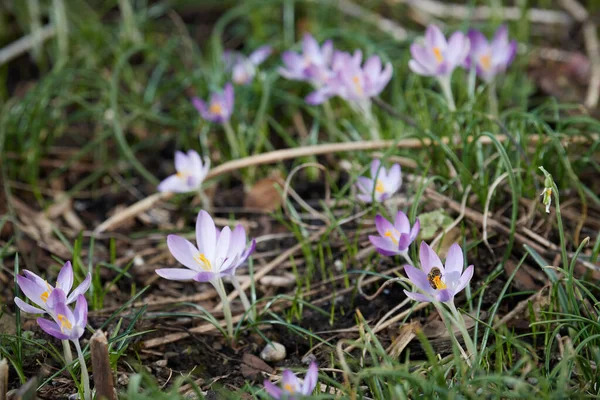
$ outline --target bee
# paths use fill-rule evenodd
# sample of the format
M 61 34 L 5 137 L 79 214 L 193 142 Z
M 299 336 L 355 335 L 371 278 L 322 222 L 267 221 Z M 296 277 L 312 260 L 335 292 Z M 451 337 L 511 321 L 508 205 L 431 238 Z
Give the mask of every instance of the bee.
M 440 269 L 436 267 L 433 267 L 427 275 L 427 278 L 431 287 L 434 289 L 443 289 L 447 288 L 446 284 L 441 280 L 442 276 Z

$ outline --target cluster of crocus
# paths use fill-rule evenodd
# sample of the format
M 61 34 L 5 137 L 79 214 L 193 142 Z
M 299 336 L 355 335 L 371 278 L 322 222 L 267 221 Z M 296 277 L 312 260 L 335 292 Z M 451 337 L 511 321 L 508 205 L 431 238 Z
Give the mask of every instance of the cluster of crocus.
M 316 362 L 312 361 L 302 383 L 291 370 L 283 370 L 282 376 L 281 387 L 276 386 L 268 380 L 263 381 L 266 392 L 276 400 L 296 400 L 305 396 L 310 396 L 317 385 L 318 379 L 318 368 Z
M 165 192 L 184 193 L 198 190 L 206 177 L 210 168 L 210 161 L 207 157 L 203 162 L 199 154 L 193 150 L 189 150 L 187 154 L 176 150 L 174 161 L 176 173 L 166 178 L 158 185 L 157 190 L 160 192 Z
M 246 57 L 246 56 L 241 53 L 233 51 L 226 51 L 223 56 L 226 71 L 231 73 L 233 82 L 238 85 L 247 85 L 251 83 L 256 75 L 257 67 L 265 61 L 272 52 L 272 47 L 267 45 L 260 47 Z
M 410 49 L 412 58 L 409 62 L 410 69 L 419 75 L 436 77 L 447 100 L 450 109 L 455 110 L 455 105 L 450 84 L 453 71 L 458 67 L 464 67 L 468 69 L 472 69 L 487 83 L 492 82 L 496 75 L 505 71 L 514 58 L 516 51 L 516 41 L 509 41 L 507 28 L 501 25 L 490 44 L 481 32 L 474 30 L 469 31 L 468 35 L 458 32 L 453 33 L 448 40 L 437 26 L 431 25 L 427 28 L 423 43 L 413 43 Z
M 84 281 L 71 292 L 74 280 L 73 268 L 70 262 L 66 262 L 59 273 L 55 287 L 37 275 L 27 270 L 22 271 L 23 275 L 17 275 L 17 284 L 26 297 L 38 307 L 28 304 L 18 297 L 14 298 L 15 304 L 23 311 L 27 313 L 42 314 L 46 313 L 53 319 L 38 318 L 37 322 L 41 329 L 50 335 L 63 341 L 66 362 L 70 363 L 72 358 L 68 340 L 72 341 L 77 351 L 81 369 L 85 400 L 91 400 L 91 394 L 87 369 L 79 341 L 86 329 L 88 306 L 84 294 L 90 286 L 92 276 L 88 274 Z M 67 305 L 75 302 L 74 311 Z
M 213 285 L 221 298 L 229 336 L 233 338 L 233 329 L 231 313 L 229 303 L 222 279 L 227 278 L 235 285 L 244 301 L 244 307 L 249 308 L 249 304 L 235 276 L 236 269 L 244 263 L 255 248 L 255 242 L 254 238 L 248 246 L 244 225 L 238 224 L 232 231 L 228 226 L 219 231 L 211 217 L 206 211 L 200 210 L 196 222 L 196 246 L 182 236 L 172 235 L 167 236 L 167 245 L 174 258 L 187 268 L 165 268 L 156 270 L 157 274 L 165 279 L 176 280 L 194 280 L 198 282 L 208 282 Z
M 366 203 L 370 203 L 374 200 L 377 202 L 382 202 L 389 198 L 399 190 L 402 184 L 401 168 L 399 164 L 395 164 L 388 170 L 382 166 L 380 160 L 376 159 L 372 161 L 370 169 L 370 178 L 362 176 L 357 179 L 356 187 L 360 192 L 357 196 L 358 199 Z

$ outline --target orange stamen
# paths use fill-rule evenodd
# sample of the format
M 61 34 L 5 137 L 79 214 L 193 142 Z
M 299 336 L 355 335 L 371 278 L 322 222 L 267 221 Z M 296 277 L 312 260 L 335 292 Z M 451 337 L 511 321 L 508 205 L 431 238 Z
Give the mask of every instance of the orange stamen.
M 491 55 L 489 54 L 485 54 L 480 57 L 480 62 L 482 66 L 483 69 L 487 71 L 491 68 Z
M 438 290 L 445 289 L 447 288 L 447 285 L 441 280 L 441 276 L 435 276 L 433 279 L 434 284 Z
M 199 255 L 194 256 L 195 261 L 206 271 L 211 271 L 212 269 L 210 261 L 209 261 L 203 253 L 197 254 Z
M 434 47 L 432 51 L 433 51 L 435 57 L 437 62 L 439 63 L 443 62 L 444 58 L 439 47 Z

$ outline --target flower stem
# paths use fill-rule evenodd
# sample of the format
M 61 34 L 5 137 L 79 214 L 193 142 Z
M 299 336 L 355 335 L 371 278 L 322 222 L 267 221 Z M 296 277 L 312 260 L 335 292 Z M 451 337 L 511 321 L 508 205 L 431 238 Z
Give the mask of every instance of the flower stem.
M 231 282 L 235 288 L 238 292 L 243 305 L 251 320 L 254 321 L 256 320 L 256 310 L 252 306 L 244 290 L 242 290 L 241 286 L 236 276 L 232 276 Z
M 434 304 L 443 322 L 446 326 L 451 337 L 454 341 L 462 355 L 469 367 L 471 367 L 470 357 L 465 351 L 456 337 L 453 328 L 453 324 L 449 323 L 444 315 L 446 311 L 441 304 L 436 302 Z
M 471 101 L 473 101 L 475 97 L 476 74 L 476 69 L 474 65 L 473 64 L 470 70 L 469 69 L 468 84 L 468 94 Z
M 68 340 L 62 340 L 63 350 L 64 355 L 66 363 L 68 364 L 72 363 L 73 359 L 73 358 L 69 342 Z
M 84 391 L 84 400 L 91 400 L 92 398 L 91 394 L 89 376 L 87 368 L 80 345 L 78 340 L 72 340 L 76 348 L 80 365 L 81 373 L 81 380 L 83 385 Z
M 215 285 L 214 285 L 221 299 L 223 306 L 223 312 L 227 327 L 227 332 L 230 339 L 233 340 L 233 326 L 232 317 L 229 299 L 228 299 L 222 279 L 219 278 Z
M 494 117 L 498 117 L 499 112 L 498 109 L 498 103 L 495 80 L 492 80 L 489 85 L 488 92 L 488 97 L 490 112 Z
M 239 158 L 240 156 L 240 151 L 238 142 L 236 136 L 235 132 L 232 127 L 228 120 L 223 123 L 223 126 L 226 136 L 228 142 L 231 149 L 231 151 L 233 158 Z
M 455 306 L 453 302 L 449 302 L 448 305 L 452 312 L 453 316 L 456 321 L 457 326 L 462 334 L 466 347 L 470 354 L 470 358 L 473 359 L 476 354 L 476 348 L 474 343 L 467 330 L 465 322 L 462 316 Z
M 447 101 L 449 110 L 452 111 L 456 111 L 456 107 L 451 87 L 450 75 L 437 78 L 443 93 Z

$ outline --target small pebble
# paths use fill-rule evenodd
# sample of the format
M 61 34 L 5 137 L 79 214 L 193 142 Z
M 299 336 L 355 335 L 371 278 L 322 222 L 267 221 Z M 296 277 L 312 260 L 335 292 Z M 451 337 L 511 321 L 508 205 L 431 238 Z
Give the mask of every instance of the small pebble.
M 315 355 L 313 353 L 309 353 L 301 359 L 302 363 L 308 365 L 312 362 L 317 360 Z
M 127 386 L 129 382 L 129 379 L 128 375 L 124 374 L 121 374 L 118 378 L 117 382 L 118 384 L 123 386 Z
M 260 354 L 260 358 L 268 362 L 275 362 L 283 360 L 286 356 L 286 351 L 285 347 L 281 344 L 273 341 L 269 344 L 267 344 Z
M 161 359 L 163 360 L 159 360 L 155 362 L 156 366 L 160 367 L 164 367 L 163 368 L 167 366 L 167 360 L 165 359 Z

